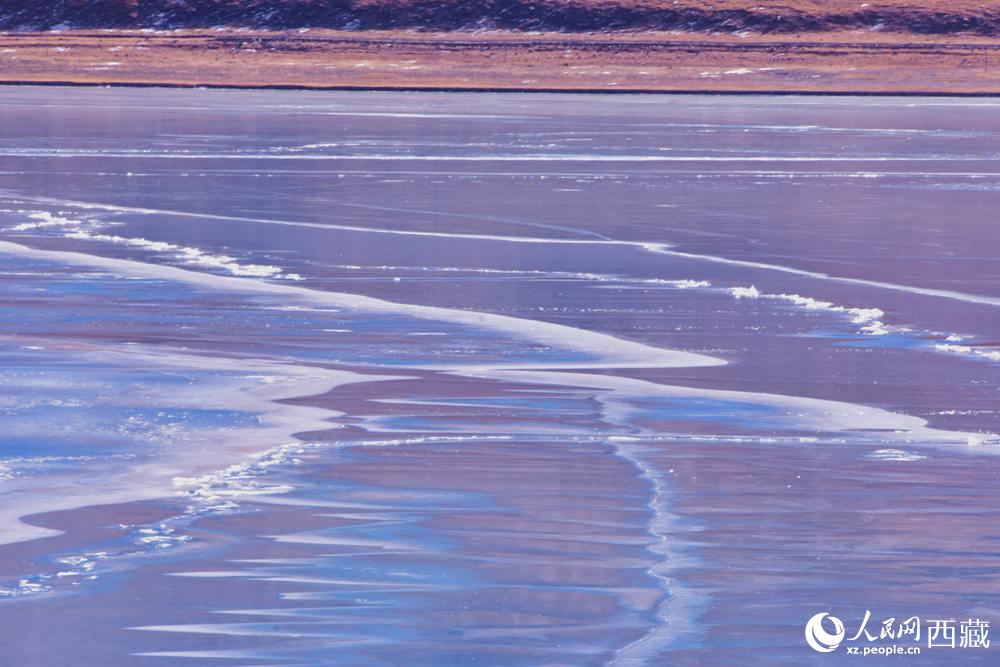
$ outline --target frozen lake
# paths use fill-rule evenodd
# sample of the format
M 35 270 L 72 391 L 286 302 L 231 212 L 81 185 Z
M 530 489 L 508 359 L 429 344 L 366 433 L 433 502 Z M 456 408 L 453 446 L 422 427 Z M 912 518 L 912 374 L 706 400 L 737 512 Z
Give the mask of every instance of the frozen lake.
M 951 619 L 964 638 L 972 620 L 1000 621 L 1000 437 L 1000 102 L 985 99 L 328 93 L 118 89 L 8 88 L 0 92 L 0 612 L 6 660 L 15 665 L 786 665 L 850 663 L 849 648 L 921 647 L 920 664 L 996 664 L 989 647 L 929 645 L 931 619 Z M 828 654 L 810 649 L 803 628 L 820 611 L 843 620 L 844 635 Z M 914 618 L 924 623 L 919 640 L 882 621 Z

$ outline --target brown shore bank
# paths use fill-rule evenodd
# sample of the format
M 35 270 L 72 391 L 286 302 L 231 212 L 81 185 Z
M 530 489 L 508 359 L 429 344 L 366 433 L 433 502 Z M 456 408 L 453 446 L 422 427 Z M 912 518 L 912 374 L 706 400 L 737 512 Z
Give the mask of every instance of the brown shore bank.
M 967 33 L 925 34 L 871 30 L 826 31 L 807 33 L 711 33 L 651 31 L 588 33 L 505 31 L 431 32 L 407 30 L 348 31 L 324 29 L 188 28 L 163 30 L 127 28 L 0 33 L 0 84 L 39 84 L 278 87 L 329 89 L 378 89 L 648 92 L 935 94 L 1000 94 L 1000 37 Z

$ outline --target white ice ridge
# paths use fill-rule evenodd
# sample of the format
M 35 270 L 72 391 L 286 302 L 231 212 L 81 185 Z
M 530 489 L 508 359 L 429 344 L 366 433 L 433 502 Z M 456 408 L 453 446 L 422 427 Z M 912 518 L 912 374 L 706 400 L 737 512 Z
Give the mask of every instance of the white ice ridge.
M 194 247 L 159 241 L 154 241 L 139 237 L 126 237 L 89 232 L 84 230 L 77 230 L 63 234 L 67 238 L 103 242 L 139 248 L 162 253 L 169 253 L 185 264 L 225 271 L 235 276 L 258 277 L 291 280 L 304 280 L 299 274 L 285 272 L 280 268 L 272 265 L 250 264 L 241 263 L 234 258 L 227 255 L 210 253 Z
M 998 442 L 997 434 L 942 430 L 928 427 L 927 420 L 878 408 L 846 402 L 764 393 L 706 389 L 660 384 L 649 381 L 617 376 L 538 370 L 516 370 L 488 369 L 478 372 L 471 371 L 463 373 L 470 376 L 554 386 L 596 390 L 595 398 L 601 403 L 604 420 L 610 424 L 619 424 L 635 432 L 630 400 L 654 397 L 703 399 L 771 408 L 767 420 L 788 429 L 841 433 L 852 441 L 872 440 L 920 445 L 977 447 Z M 988 447 L 979 451 L 1000 454 L 1000 447 Z M 661 431 L 655 430 L 645 434 L 637 433 L 633 435 L 664 436 Z
M 176 476 L 171 480 L 178 493 L 212 509 L 231 506 L 228 499 L 238 497 L 284 493 L 294 489 L 286 485 L 277 486 L 265 484 L 260 478 L 269 468 L 298 462 L 297 456 L 306 450 L 304 443 L 289 443 L 251 456 L 244 462 L 233 464 L 222 469 L 194 477 Z M 198 511 L 201 507 L 194 507 L 191 511 Z
M 821 310 L 836 313 L 841 313 L 850 317 L 852 323 L 858 325 L 861 332 L 870 335 L 884 335 L 890 333 L 890 328 L 882 320 L 885 314 L 880 308 L 855 308 L 837 305 L 831 302 L 819 300 L 794 294 L 772 294 L 760 292 L 757 287 L 752 285 L 748 287 L 734 287 L 727 290 L 735 299 L 763 299 L 782 300 L 808 310 Z M 971 359 L 1000 362 L 1000 350 L 980 348 L 961 343 L 964 339 L 956 334 L 949 334 L 943 343 L 934 345 L 934 349 L 939 352 L 955 354 Z
M 162 551 L 184 545 L 193 539 L 191 535 L 181 532 L 179 528 L 201 515 L 226 511 L 239 508 L 238 499 L 253 495 L 256 501 L 267 501 L 262 496 L 285 493 L 294 488 L 287 485 L 267 484 L 263 477 L 274 466 L 300 462 L 295 456 L 310 447 L 322 446 L 327 443 L 292 443 L 250 456 L 246 462 L 233 464 L 215 472 L 193 477 L 174 477 L 172 481 L 179 494 L 193 501 L 183 513 L 160 522 L 142 525 L 118 524 L 120 529 L 131 529 L 130 542 L 143 550 Z M 124 550 L 66 554 L 56 559 L 62 568 L 56 571 L 40 572 L 22 580 L 13 588 L 0 588 L 0 597 L 14 597 L 52 591 L 57 581 L 73 586 L 98 578 L 100 561 L 135 555 L 134 549 L 125 546 Z
M 371 297 L 352 294 L 320 291 L 296 285 L 271 283 L 249 278 L 218 275 L 124 259 L 100 257 L 76 252 L 41 250 L 10 242 L 0 241 L 0 252 L 66 263 L 110 269 L 127 275 L 206 286 L 213 289 L 247 293 L 268 294 L 283 298 L 283 304 L 321 305 L 408 316 L 421 319 L 491 330 L 522 340 L 528 340 L 561 350 L 583 354 L 590 358 L 584 360 L 544 363 L 496 362 L 491 366 L 501 368 L 624 368 L 689 367 L 723 365 L 723 360 L 700 354 L 659 348 L 641 343 L 620 339 L 610 335 L 563 325 L 496 314 L 475 312 L 439 307 L 397 303 Z M 490 364 L 461 365 L 444 364 L 430 364 L 425 368 L 437 370 L 459 370 L 467 367 L 484 368 Z
M 845 283 L 993 306 L 1000 306 L 1000 298 L 939 289 L 919 287 L 866 279 L 837 276 L 821 272 L 775 264 L 678 251 L 671 243 L 620 240 L 552 238 L 456 233 L 392 229 L 239 216 L 232 216 L 163 209 L 119 206 L 109 204 L 23 195 L 0 191 L 0 198 L 37 202 L 51 205 L 143 214 L 153 214 L 213 220 L 232 221 L 283 226 L 310 228 L 331 231 L 348 231 L 362 233 L 444 238 L 459 240 L 482 240 L 503 242 L 560 245 L 598 245 L 636 247 L 649 252 L 677 257 L 779 272 L 822 280 Z
M 977 359 L 1000 362 L 1000 350 L 995 350 L 981 349 L 967 345 L 961 345 L 952 343 L 936 344 L 935 349 L 944 352 L 962 355 Z
M 26 231 L 43 228 L 74 226 L 81 225 L 85 221 L 74 218 L 69 218 L 43 211 L 29 213 L 27 217 L 36 221 L 34 222 L 21 223 L 10 228 L 11 231 Z
M 826 273 L 791 267 L 748 260 L 733 259 L 719 256 L 685 252 L 673 249 L 670 244 L 646 243 L 641 245 L 650 252 L 684 258 L 784 273 L 822 280 L 856 285 L 942 298 L 983 305 L 1000 306 L 1000 298 L 932 288 L 925 288 L 873 280 L 832 275 Z
M 617 667 L 641 666 L 650 664 L 664 647 L 674 645 L 681 637 L 699 634 L 701 630 L 698 626 L 699 609 L 704 608 L 706 594 L 695 587 L 686 586 L 673 574 L 695 564 L 695 560 L 688 552 L 691 548 L 676 537 L 682 529 L 677 516 L 668 510 L 667 497 L 673 481 L 667 476 L 648 465 L 644 456 L 646 449 L 641 445 L 635 446 L 628 442 L 610 440 L 617 456 L 629 462 L 650 486 L 651 494 L 647 505 L 650 511 L 650 519 L 647 527 L 649 534 L 656 539 L 648 548 L 658 559 L 647 571 L 658 581 L 663 595 L 654 604 L 658 620 L 643 636 L 617 649 L 607 665 Z
M 889 448 L 887 449 L 881 449 L 870 452 L 866 457 L 877 460 L 889 461 L 912 462 L 926 460 L 928 457 L 924 455 L 911 452 L 906 450 Z
M 871 335 L 883 335 L 890 332 L 882 321 L 885 313 L 879 308 L 861 308 L 841 306 L 828 301 L 820 300 L 795 294 L 780 294 L 762 293 L 754 285 L 748 287 L 735 287 L 728 290 L 735 299 L 764 299 L 785 301 L 807 310 L 817 310 L 843 314 L 849 316 L 852 323 L 859 325 L 862 332 Z

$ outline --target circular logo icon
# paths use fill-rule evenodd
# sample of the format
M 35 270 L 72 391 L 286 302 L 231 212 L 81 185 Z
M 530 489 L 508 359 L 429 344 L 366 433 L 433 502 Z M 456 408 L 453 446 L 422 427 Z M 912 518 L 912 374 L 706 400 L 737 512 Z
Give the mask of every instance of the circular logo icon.
M 810 618 L 805 627 L 805 638 L 810 647 L 815 651 L 825 653 L 834 651 L 841 643 L 845 634 L 844 626 L 841 620 L 825 612 L 817 614 Z M 833 632 L 828 632 L 823 626 L 823 621 L 828 617 L 833 627 Z

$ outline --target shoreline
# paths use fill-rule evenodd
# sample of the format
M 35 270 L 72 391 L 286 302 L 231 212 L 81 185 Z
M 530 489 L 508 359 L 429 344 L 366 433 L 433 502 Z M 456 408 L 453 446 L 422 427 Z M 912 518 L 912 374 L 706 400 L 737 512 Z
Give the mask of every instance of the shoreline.
M 894 96 L 1000 96 L 1000 39 L 973 36 L 849 31 L 790 35 L 720 35 L 664 32 L 579 34 L 500 32 L 449 33 L 311 31 L 307 33 L 229 29 L 157 31 L 126 30 L 104 31 L 82 30 L 42 33 L 0 33 L 0 85 L 103 86 L 301 90 L 554 93 Z
M 245 84 L 234 83 L 222 84 L 172 83 L 156 82 L 84 82 L 66 81 L 0 80 L 0 88 L 36 87 L 165 89 L 170 90 L 197 90 L 339 92 L 468 93 L 521 95 L 528 94 L 546 95 L 677 96 L 715 96 L 738 97 L 742 96 L 825 97 L 853 97 L 876 98 L 882 97 L 945 98 L 967 99 L 972 98 L 1000 98 L 1000 90 L 989 92 L 954 92 L 903 90 L 886 92 L 842 90 L 826 91 L 800 90 L 724 90 L 702 89 L 641 89 L 613 90 L 593 88 L 564 89 L 460 87 L 420 87 L 400 85 L 384 86 Z

